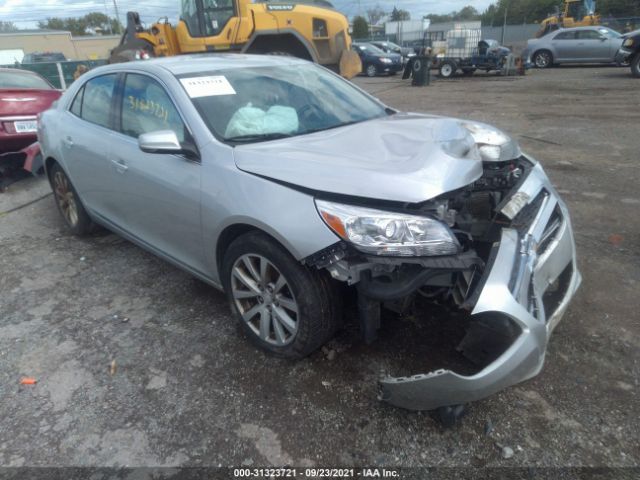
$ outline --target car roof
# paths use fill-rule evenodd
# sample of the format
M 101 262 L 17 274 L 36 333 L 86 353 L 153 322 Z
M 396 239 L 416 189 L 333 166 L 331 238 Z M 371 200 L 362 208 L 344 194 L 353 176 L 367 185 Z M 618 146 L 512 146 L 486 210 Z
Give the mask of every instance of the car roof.
M 4 68 L 0 67 L 0 72 L 5 72 L 16 73 L 16 72 L 29 74 L 43 78 L 43 77 L 36 72 L 30 71 L 30 70 L 14 68 Z
M 272 55 L 260 55 L 227 53 L 223 54 L 217 53 L 203 53 L 201 54 L 181 55 L 108 65 L 95 69 L 103 73 L 128 69 L 151 71 L 158 69 L 167 70 L 175 76 L 179 76 L 187 74 L 227 69 L 275 66 L 285 66 L 306 64 L 308 61 L 293 57 Z
M 573 27 L 571 28 L 564 28 L 556 30 L 549 33 L 554 33 L 572 31 L 581 31 L 586 30 L 601 29 L 605 29 L 612 30 L 612 29 L 603 25 L 594 25 L 592 26 Z

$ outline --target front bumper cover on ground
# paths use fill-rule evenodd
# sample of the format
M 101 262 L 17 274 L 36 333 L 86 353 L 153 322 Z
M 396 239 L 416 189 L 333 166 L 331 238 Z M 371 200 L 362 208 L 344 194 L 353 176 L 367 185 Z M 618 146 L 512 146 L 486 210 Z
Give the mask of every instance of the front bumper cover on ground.
M 484 282 L 479 283 L 480 293 L 471 314 L 471 320 L 481 317 L 486 324 L 493 317 L 497 323 L 506 320 L 517 327 L 519 333 L 508 347 L 492 362 L 475 375 L 464 376 L 448 370 L 441 370 L 409 377 L 385 377 L 379 383 L 381 399 L 396 406 L 412 410 L 427 410 L 479 400 L 507 387 L 535 376 L 542 368 L 549 336 L 562 317 L 581 282 L 581 277 L 576 265 L 574 238 L 567 209 L 557 194 L 540 166 L 536 165 L 516 194 L 520 198 L 528 198 L 533 210 L 532 219 L 523 227 L 503 228 L 494 263 L 485 272 Z
M 9 152 L 0 154 L 0 167 L 7 163 L 11 162 L 19 164 L 21 168 L 36 175 L 43 165 L 41 154 L 40 146 L 38 142 L 36 142 L 16 152 Z

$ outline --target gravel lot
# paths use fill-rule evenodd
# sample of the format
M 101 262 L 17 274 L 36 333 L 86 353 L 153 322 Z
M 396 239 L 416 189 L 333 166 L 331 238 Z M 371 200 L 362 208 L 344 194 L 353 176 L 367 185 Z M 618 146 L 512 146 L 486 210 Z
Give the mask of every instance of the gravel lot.
M 398 77 L 358 78 L 355 82 L 395 108 L 469 118 L 494 124 L 516 135 L 525 149 L 541 161 L 571 208 L 584 281 L 581 290 L 552 338 L 545 367 L 538 377 L 473 405 L 459 428 L 444 430 L 428 414 L 400 410 L 377 402 L 375 383 L 381 372 L 418 373 L 459 363 L 450 341 L 459 335 L 459 318 L 444 311 L 427 310 L 415 317 L 386 316 L 381 340 L 369 347 L 359 344 L 350 327 L 329 344 L 330 349 L 295 363 L 272 358 L 253 348 L 239 333 L 222 294 L 113 234 L 102 232 L 85 239 L 69 236 L 50 195 L 0 217 L 0 466 L 167 466 L 362 465 L 415 466 L 638 466 L 640 460 L 639 421 L 640 343 L 640 192 L 640 81 L 632 79 L 627 68 L 559 68 L 506 78 L 489 75 L 434 81 L 430 87 L 414 88 Z M 28 179 L 15 184 L 0 196 L 0 212 L 6 212 L 49 193 L 45 180 Z M 26 375 L 39 379 L 35 386 L 20 386 L 19 379 Z M 516 454 L 505 460 L 497 444 L 511 447 Z

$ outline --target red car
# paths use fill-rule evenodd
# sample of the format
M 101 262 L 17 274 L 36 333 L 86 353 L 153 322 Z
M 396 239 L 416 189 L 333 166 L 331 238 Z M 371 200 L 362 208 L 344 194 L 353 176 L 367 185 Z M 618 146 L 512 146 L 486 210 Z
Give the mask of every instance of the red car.
M 0 68 L 0 169 L 5 170 L 12 164 L 18 163 L 25 169 L 36 174 L 41 166 L 40 151 L 37 142 L 37 118 L 38 114 L 48 109 L 60 96 L 61 92 L 55 89 L 52 85 L 39 75 L 30 71 L 8 68 Z

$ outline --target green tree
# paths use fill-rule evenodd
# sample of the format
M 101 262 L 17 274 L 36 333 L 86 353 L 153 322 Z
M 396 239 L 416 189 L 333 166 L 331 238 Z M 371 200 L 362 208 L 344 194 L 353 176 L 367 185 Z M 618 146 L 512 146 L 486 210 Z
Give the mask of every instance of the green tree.
M 440 23 L 458 21 L 469 21 L 480 20 L 481 14 L 472 6 L 468 5 L 463 8 L 459 11 L 452 11 L 451 13 L 438 15 L 439 14 L 429 14 L 423 17 L 430 20 L 433 23 Z
M 410 20 L 410 13 L 407 11 L 402 9 L 398 9 L 398 8 L 394 6 L 390 16 L 391 21 L 403 21 Z
M 13 22 L 9 21 L 0 21 L 0 32 L 10 32 L 17 31 L 18 29 L 16 25 Z
M 58 30 L 63 30 L 70 31 L 73 36 L 84 36 L 96 33 L 102 34 L 117 33 L 121 32 L 122 28 L 119 22 L 114 18 L 109 17 L 101 12 L 93 12 L 81 17 L 73 17 L 65 18 L 51 17 L 46 19 L 46 21 L 39 21 L 37 26 L 41 29 Z
M 352 34 L 353 38 L 358 39 L 364 39 L 369 37 L 369 29 L 367 21 L 364 17 L 360 16 L 353 17 L 353 29 Z

